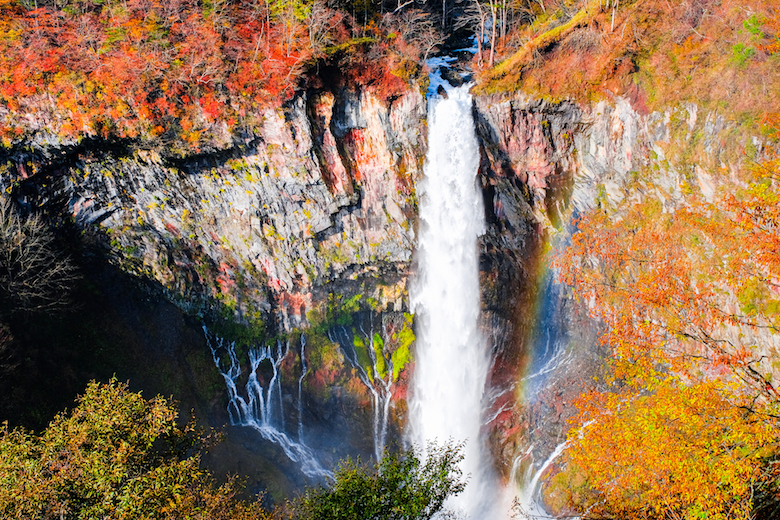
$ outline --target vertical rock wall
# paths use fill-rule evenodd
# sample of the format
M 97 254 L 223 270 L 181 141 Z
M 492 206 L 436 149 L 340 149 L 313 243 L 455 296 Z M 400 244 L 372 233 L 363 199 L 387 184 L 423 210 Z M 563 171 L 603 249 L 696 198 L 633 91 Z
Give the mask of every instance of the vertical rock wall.
M 629 198 L 657 197 L 669 212 L 684 201 L 683 181 L 696 185 L 705 197 L 712 199 L 722 176 L 733 176 L 740 166 L 741 150 L 750 148 L 757 154 L 763 153 L 763 143 L 741 134 L 719 114 L 702 114 L 693 103 L 642 116 L 625 98 L 614 98 L 583 107 L 567 102 L 554 104 L 518 95 L 512 98 L 483 97 L 477 99 L 478 130 L 484 151 L 481 172 L 490 229 L 482 241 L 483 305 L 489 317 L 485 327 L 492 329 L 497 356 L 492 375 L 493 399 L 489 418 L 493 453 L 504 474 L 521 480 L 532 460 L 539 464 L 564 440 L 572 410 L 568 403 L 590 384 L 590 377 L 598 372 L 608 349 L 598 344 L 598 324 L 589 319 L 587 305 L 576 301 L 568 289 L 554 284 L 554 273 L 548 273 L 552 251 L 568 242 L 576 216 L 600 203 L 614 203 Z
M 388 106 L 365 91 L 344 91 L 301 95 L 285 107 L 263 112 L 263 125 L 234 148 L 221 153 L 179 160 L 168 160 L 160 151 L 124 150 L 119 154 L 96 147 L 77 150 L 48 148 L 40 153 L 27 154 L 18 150 L 8 157 L 0 187 L 17 193 L 28 204 L 70 217 L 78 229 L 96 236 L 117 262 L 162 284 L 169 296 L 186 308 L 198 309 L 211 299 L 221 303 L 239 319 L 271 318 L 281 331 L 306 325 L 305 315 L 317 298 L 345 281 L 381 281 L 389 289 L 373 295 L 385 309 L 402 310 L 405 275 L 411 259 L 415 229 L 414 183 L 421 174 L 421 159 L 425 150 L 425 99 L 414 89 Z M 60 154 L 70 160 L 58 162 Z

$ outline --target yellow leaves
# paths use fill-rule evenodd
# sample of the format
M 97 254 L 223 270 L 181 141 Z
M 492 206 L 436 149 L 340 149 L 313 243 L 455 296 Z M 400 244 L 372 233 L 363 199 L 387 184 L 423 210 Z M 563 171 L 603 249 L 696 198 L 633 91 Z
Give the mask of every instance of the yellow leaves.
M 712 203 L 690 191 L 675 212 L 660 211 L 658 201 L 633 204 L 631 196 L 615 206 L 604 205 L 581 218 L 570 248 L 556 259 L 563 280 L 574 286 L 575 293 L 593 298 L 592 312 L 607 326 L 601 340 L 611 347 L 614 355 L 605 380 L 606 390 L 581 396 L 563 481 L 584 480 L 588 484 L 571 493 L 570 500 L 580 510 L 591 508 L 590 514 L 629 518 L 751 519 L 756 489 L 762 489 L 777 502 L 776 471 L 770 462 L 778 460 L 780 445 L 778 378 L 780 363 L 774 347 L 780 326 L 780 195 L 777 164 L 768 161 L 744 188 L 733 188 Z
M 710 518 L 750 518 L 750 489 L 758 476 L 759 458 L 774 450 L 780 438 L 780 430 L 775 420 L 759 413 L 750 413 L 734 406 L 733 400 L 740 399 L 738 395 L 724 393 L 715 381 L 687 385 L 672 377 L 665 377 L 652 392 L 627 390 L 614 393 L 591 392 L 580 399 L 578 422 L 586 425 L 572 431 L 569 436 L 570 448 L 566 453 L 568 473 L 577 472 L 586 478 L 595 493 L 586 498 L 592 502 L 577 505 L 592 507 L 591 512 L 607 512 L 628 518 L 663 518 L 667 508 L 676 511 L 684 518 L 695 518 L 695 512 L 706 511 Z
M 144 400 L 140 394 L 128 392 L 126 385 L 111 381 L 108 385 L 90 384 L 73 413 L 58 415 L 41 436 L 35 437 L 21 430 L 9 431 L 6 424 L 0 430 L 0 518 L 49 518 L 51 504 L 75 518 L 89 518 L 232 519 L 267 518 L 258 505 L 245 505 L 234 501 L 235 489 L 230 483 L 219 487 L 213 484 L 209 474 L 199 469 L 199 457 L 191 455 L 200 442 L 191 425 L 180 429 L 175 423 L 177 414 L 173 405 L 164 399 Z
M 634 204 L 627 202 L 606 212 L 600 209 L 585 215 L 578 224 L 579 232 L 573 238 L 571 247 L 556 259 L 562 280 L 574 286 L 575 292 L 585 297 L 591 296 L 595 305 L 592 311 L 608 326 L 602 341 L 612 346 L 616 354 L 634 361 L 646 355 L 672 363 L 673 369 L 694 374 L 725 367 L 753 382 L 759 391 L 763 390 L 748 366 L 760 357 L 754 354 L 763 348 L 759 342 L 747 349 L 734 337 L 762 326 L 776 331 L 780 325 L 780 294 L 772 282 L 780 277 L 780 211 L 776 202 L 779 193 L 777 187 L 764 183 L 738 199 L 729 195 L 714 205 L 692 194 L 687 198 L 686 206 L 671 213 L 658 212 L 657 201 Z

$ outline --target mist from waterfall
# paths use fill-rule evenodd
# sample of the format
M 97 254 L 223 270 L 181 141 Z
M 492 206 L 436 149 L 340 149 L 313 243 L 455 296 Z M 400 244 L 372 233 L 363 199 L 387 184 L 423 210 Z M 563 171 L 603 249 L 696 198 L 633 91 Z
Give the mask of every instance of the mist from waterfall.
M 472 112 L 472 98 L 468 91 L 471 85 L 454 88 L 440 81 L 448 94 L 446 98 L 434 95 L 429 97 L 429 143 L 424 180 L 418 185 L 420 224 L 417 277 L 411 289 L 411 305 L 416 314 L 417 340 L 414 378 L 410 400 L 410 441 L 422 447 L 428 442 L 466 442 L 462 470 L 470 477 L 466 490 L 448 505 L 472 519 L 496 518 L 493 511 L 500 491 L 491 473 L 490 457 L 480 434 L 483 417 L 483 398 L 490 360 L 486 344 L 479 331 L 480 297 L 477 239 L 485 230 L 483 203 L 476 177 L 480 158 Z

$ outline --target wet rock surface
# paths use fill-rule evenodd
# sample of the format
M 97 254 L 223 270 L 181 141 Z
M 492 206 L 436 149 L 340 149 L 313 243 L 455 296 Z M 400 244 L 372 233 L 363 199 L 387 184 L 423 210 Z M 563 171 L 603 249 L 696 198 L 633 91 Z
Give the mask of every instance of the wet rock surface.
M 352 299 L 384 321 L 406 323 L 406 281 L 412 257 L 416 223 L 415 183 L 420 176 L 425 149 L 425 100 L 416 89 L 388 104 L 363 91 L 345 89 L 304 94 L 282 108 L 263 112 L 263 125 L 230 149 L 188 158 L 165 157 L 160 151 L 135 149 L 128 143 L 41 143 L 5 152 L 0 187 L 13 195 L 25 210 L 42 213 L 92 257 L 109 259 L 114 268 L 149 286 L 149 295 L 169 306 L 146 323 L 132 293 L 119 290 L 114 299 L 129 301 L 105 306 L 105 310 L 124 308 L 136 328 L 116 327 L 129 335 L 127 341 L 119 341 L 138 370 L 122 373 L 150 392 L 173 393 L 196 411 L 200 424 L 219 427 L 229 424 L 224 384 L 210 357 L 200 325 L 201 319 L 266 325 L 265 337 L 286 333 L 291 339 L 291 352 L 280 369 L 284 432 L 296 436 L 300 406 L 305 436 L 329 468 L 348 455 L 369 459 L 374 455 L 372 391 L 358 375 L 359 370 L 322 331 L 318 345 L 311 339 L 306 354 L 309 367 L 299 395 L 297 385 L 302 373 L 298 329 L 309 327 L 309 313 Z M 282 451 L 253 432 L 230 428 L 226 442 L 216 449 L 229 461 L 242 461 L 252 491 L 267 490 L 276 500 L 311 482 L 284 458 Z M 397 442 L 404 409 L 407 375 L 401 372 L 391 391 L 399 405 L 390 408 L 387 442 Z M 389 360 L 398 344 L 398 329 L 376 330 L 384 345 L 377 350 Z M 215 454 L 207 462 L 219 472 L 238 470 Z M 63 393 L 72 396 L 83 390 L 84 376 L 77 376 Z M 238 386 L 246 384 L 248 360 L 243 350 Z M 347 330 L 355 344 L 366 339 L 356 327 Z M 357 365 L 379 354 L 363 347 Z M 132 339 L 141 331 L 148 332 L 143 343 Z M 196 370 L 180 360 L 199 359 Z M 147 363 L 159 362 L 159 379 Z M 145 357 L 142 350 L 160 348 L 159 353 Z M 100 370 L 92 372 L 99 380 L 111 376 Z M 164 331 L 151 324 L 169 319 Z M 58 378 L 70 370 L 67 359 Z M 93 295 L 81 294 L 93 306 Z
M 718 180 L 706 171 L 733 170 L 737 164 L 726 148 L 714 146 L 728 135 L 730 130 L 719 115 L 701 115 L 694 104 L 670 109 L 662 113 L 642 114 L 633 109 L 628 99 L 614 98 L 583 107 L 567 102 L 553 104 L 519 95 L 509 98 L 486 96 L 475 99 L 477 132 L 482 142 L 482 163 L 480 168 L 488 230 L 481 239 L 483 303 L 488 337 L 503 339 L 491 342 L 496 361 L 491 374 L 491 397 L 487 428 L 494 459 L 503 475 L 523 486 L 533 475 L 532 463 L 538 468 L 565 439 L 576 396 L 594 384 L 593 377 L 599 375 L 610 348 L 598 343 L 599 325 L 590 318 L 586 303 L 578 302 L 570 290 L 554 283 L 555 273 L 549 270 L 553 254 L 571 238 L 573 220 L 603 199 L 615 203 L 627 197 L 660 196 L 665 208 L 672 208 L 681 201 L 680 175 L 694 175 L 705 196 L 713 194 Z M 541 482 L 557 470 L 553 463 Z M 635 182 L 639 171 L 649 182 Z M 761 143 L 752 142 L 756 150 L 763 150 Z

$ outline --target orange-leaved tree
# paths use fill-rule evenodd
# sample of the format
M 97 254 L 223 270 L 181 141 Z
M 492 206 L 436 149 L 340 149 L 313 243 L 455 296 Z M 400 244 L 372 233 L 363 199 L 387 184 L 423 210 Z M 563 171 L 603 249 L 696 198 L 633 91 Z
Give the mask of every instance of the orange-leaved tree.
M 613 206 L 605 200 L 581 218 L 570 247 L 556 259 L 563 281 L 572 286 L 604 324 L 603 342 L 611 347 L 614 357 L 608 377 L 599 389 L 580 396 L 568 457 L 569 466 L 562 476 L 576 491 L 568 495 L 572 506 L 598 516 L 631 518 L 752 518 L 755 512 L 773 508 L 780 499 L 772 483 L 780 432 L 777 336 L 780 318 L 780 252 L 777 163 L 768 161 L 752 169 L 750 177 L 709 200 L 691 186 L 684 186 L 677 204 L 650 196 L 629 197 Z M 661 189 L 647 183 L 645 194 Z
M 692 382 L 655 372 L 656 383 L 639 387 L 630 384 L 609 392 L 592 391 L 580 399 L 580 418 L 589 418 L 571 437 L 571 445 L 566 453 L 567 469 L 556 477 L 558 486 L 567 491 L 570 504 L 591 518 L 672 518 L 729 520 L 754 518 L 756 513 L 777 507 L 775 481 L 779 475 L 774 465 L 766 463 L 776 452 L 779 433 L 775 422 L 735 405 L 743 399 L 738 388 L 728 389 L 714 380 Z

